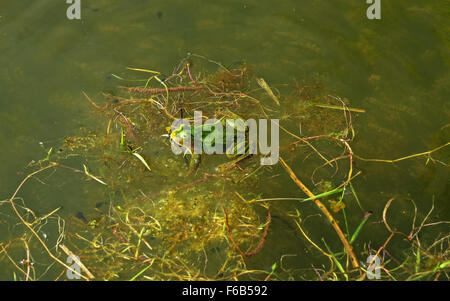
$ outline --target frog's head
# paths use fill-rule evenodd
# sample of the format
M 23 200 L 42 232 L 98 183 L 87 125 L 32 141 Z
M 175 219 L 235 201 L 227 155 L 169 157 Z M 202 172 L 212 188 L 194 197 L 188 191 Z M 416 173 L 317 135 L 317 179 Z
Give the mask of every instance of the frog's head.
M 165 128 L 167 132 L 166 134 L 162 134 L 161 137 L 171 138 L 170 137 L 171 132 L 171 128 L 170 126 Z
M 183 124 L 173 131 L 171 126 L 166 127 L 165 129 L 167 133 L 167 134 L 160 135 L 163 137 L 167 137 L 173 140 L 179 140 L 183 138 L 185 138 L 185 134 L 183 130 L 184 130 L 184 126 Z
M 178 145 L 186 148 L 190 148 L 191 140 L 191 132 L 189 126 L 184 125 L 186 124 L 180 124 L 178 128 L 174 129 L 171 127 L 167 127 L 166 129 L 168 132 L 167 137 L 169 137 L 170 141 L 175 143 Z

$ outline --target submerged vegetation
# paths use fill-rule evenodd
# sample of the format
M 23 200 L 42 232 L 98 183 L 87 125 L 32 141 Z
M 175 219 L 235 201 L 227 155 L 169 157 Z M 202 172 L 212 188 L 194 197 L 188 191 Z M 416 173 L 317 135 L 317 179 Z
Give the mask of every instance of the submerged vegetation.
M 15 231 L 17 237 L 0 244 L 0 261 L 9 265 L 15 279 L 36 280 L 55 274 L 57 279 L 65 279 L 66 270 L 74 267 L 66 261 L 67 256 L 79 256 L 80 276 L 85 279 L 111 280 L 362 280 L 380 275 L 385 280 L 449 280 L 450 252 L 448 222 L 431 220 L 433 207 L 426 215 L 419 213 L 413 201 L 393 197 L 385 200 L 384 212 L 375 213 L 365 209 L 352 182 L 362 173 L 354 164 L 358 161 L 379 161 L 373 164 L 392 163 L 422 156 L 436 164 L 447 164 L 433 157 L 443 151 L 450 143 L 425 152 L 393 160 L 365 159 L 354 153 L 351 147 L 356 131 L 354 125 L 356 114 L 367 114 L 364 110 L 350 107 L 348 100 L 340 98 L 317 83 L 271 86 L 264 78 L 255 77 L 249 64 L 230 68 L 200 56 L 192 55 L 182 60 L 170 75 L 150 70 L 130 68 L 129 74 L 141 76 L 136 80 L 113 75 L 119 83 L 116 90 L 92 97 L 83 91 L 83 96 L 91 105 L 97 126 L 82 128 L 77 135 L 66 138 L 62 146 L 48 150 L 47 157 L 29 165 L 33 170 L 19 186 L 10 199 L 2 202 L 1 207 L 10 205 L 16 218 L 9 221 L 12 225 L 20 224 Z M 170 139 L 174 137 L 169 129 L 173 120 L 180 118 L 191 120 L 195 110 L 201 110 L 205 118 L 279 119 L 280 134 L 280 160 L 276 166 L 259 165 L 261 154 L 239 156 L 186 154 L 176 156 L 171 151 Z M 58 216 L 59 207 L 41 216 L 28 208 L 19 195 L 22 186 L 34 176 L 66 169 L 92 182 L 85 196 L 96 206 L 92 212 L 79 212 L 64 219 Z M 396 202 L 404 206 L 411 202 L 410 220 L 396 227 L 391 219 L 396 213 L 391 213 Z M 377 246 L 361 239 L 363 231 L 382 231 L 384 227 L 385 236 L 377 239 Z M 46 240 L 41 229 L 44 225 L 53 227 L 58 234 L 53 241 Z M 50 261 L 39 265 L 33 263 L 34 253 L 45 253 Z M 10 250 L 24 248 L 24 260 L 10 257 Z M 296 256 L 308 257 L 310 264 L 303 267 L 296 262 Z M 295 195 L 285 195 L 294 189 L 298 191 Z

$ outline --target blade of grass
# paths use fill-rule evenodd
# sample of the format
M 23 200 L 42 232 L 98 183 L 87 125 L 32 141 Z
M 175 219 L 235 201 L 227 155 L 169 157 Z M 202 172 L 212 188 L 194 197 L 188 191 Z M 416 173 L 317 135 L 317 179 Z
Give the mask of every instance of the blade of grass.
M 162 81 L 160 81 L 162 80 L 158 78 L 160 77 L 154 76 L 155 79 L 162 85 L 163 85 L 166 90 L 166 93 L 167 101 L 169 101 L 169 91 L 167 85 Z
M 52 148 L 50 148 L 47 154 L 46 160 L 47 159 L 48 161 L 52 152 Z
M 117 79 L 126 81 L 135 82 L 142 82 L 147 80 L 145 79 L 126 79 L 119 76 L 115 74 L 112 74 L 110 75 Z
M 370 211 L 366 213 L 363 219 L 355 231 L 350 240 L 350 244 L 351 244 L 355 241 L 363 227 L 369 218 L 372 214 Z
M 136 249 L 134 258 L 137 259 L 138 259 L 138 256 L 141 242 L 143 233 L 144 233 L 145 227 L 143 227 L 140 232 L 138 236 L 138 242 L 136 246 Z
M 314 105 L 317 107 L 330 109 L 343 110 L 343 111 L 345 110 L 362 113 L 363 113 L 367 112 L 363 109 L 353 108 L 351 108 L 340 106 L 334 105 L 316 104 Z
M 120 146 L 123 151 L 124 149 L 125 144 L 124 141 L 124 132 L 122 127 L 121 130 L 121 135 Z
M 156 259 L 152 259 L 152 260 L 148 266 L 143 269 L 130 279 L 129 281 L 133 281 L 148 269 L 150 268 L 155 260 Z
M 347 239 L 350 235 L 349 232 L 349 228 L 346 214 L 345 207 L 343 207 L 342 210 L 344 221 L 346 229 Z M 345 185 L 342 190 L 342 193 L 338 203 L 342 203 L 343 201 L 344 196 L 345 192 Z
M 85 174 L 96 181 L 102 184 L 107 186 L 107 184 L 98 178 L 88 172 L 86 165 L 83 164 Z
M 438 272 L 443 269 L 447 267 L 450 263 L 450 261 L 447 261 L 441 264 L 436 265 L 436 266 L 433 270 L 424 272 L 419 275 L 407 280 L 415 281 L 420 279 L 430 274 Z
M 350 188 L 355 198 L 358 205 L 361 209 L 361 210 L 365 211 L 364 210 L 361 205 L 358 197 L 355 190 L 354 190 L 353 186 L 351 182 L 349 182 L 350 186 Z
M 136 71 L 151 73 L 156 74 L 160 74 L 160 72 L 155 71 L 151 70 L 136 68 L 127 67 L 126 69 Z
M 301 202 L 304 202 L 317 199 L 323 197 L 331 195 L 343 191 L 343 188 L 336 188 L 336 189 L 316 195 L 302 200 Z
M 132 152 L 132 154 L 140 160 L 149 171 L 151 171 L 151 169 L 145 160 L 140 154 L 136 152 Z
M 332 258 L 334 262 L 338 268 L 345 277 L 348 282 L 348 277 L 345 271 L 342 266 L 328 246 L 325 241 L 323 237 L 322 240 L 325 246 Z
M 419 273 L 420 263 L 421 262 L 420 249 L 418 245 L 417 250 L 416 262 L 415 267 L 415 273 Z

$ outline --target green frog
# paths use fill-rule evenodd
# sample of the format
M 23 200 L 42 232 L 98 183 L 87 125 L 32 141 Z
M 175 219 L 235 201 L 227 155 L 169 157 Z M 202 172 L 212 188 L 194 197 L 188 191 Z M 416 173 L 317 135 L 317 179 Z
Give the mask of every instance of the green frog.
M 238 162 L 249 156 L 249 148 L 247 136 L 248 128 L 239 127 L 231 121 L 223 118 L 209 125 L 192 126 L 185 124 L 181 124 L 175 129 L 168 128 L 170 140 L 183 149 L 183 155 L 188 161 L 189 169 L 188 174 L 191 174 L 197 170 L 201 161 L 201 154 L 194 152 L 194 145 L 196 140 L 195 133 L 196 128 L 200 131 L 201 135 L 199 135 L 201 148 L 201 153 L 206 153 L 210 154 L 215 152 L 216 149 L 224 150 L 227 145 L 227 140 L 233 139 L 235 142 L 239 132 L 246 137 L 241 144 L 233 144 L 232 146 L 225 150 L 227 157 L 234 159 L 229 162 L 227 162 L 217 167 L 218 171 L 222 172 L 234 166 Z M 216 126 L 221 126 L 224 130 L 227 126 L 234 128 L 233 137 L 226 137 L 225 130 L 220 131 L 216 130 Z M 242 147 L 245 149 L 243 154 L 236 151 Z

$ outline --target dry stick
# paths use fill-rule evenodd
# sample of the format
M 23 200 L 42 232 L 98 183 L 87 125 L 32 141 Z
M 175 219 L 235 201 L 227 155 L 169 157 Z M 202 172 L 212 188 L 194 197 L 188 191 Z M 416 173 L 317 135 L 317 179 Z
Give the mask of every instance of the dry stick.
M 102 110 L 104 108 L 102 108 L 95 103 L 83 90 L 82 93 L 85 97 L 91 104 L 95 108 L 98 110 Z
M 323 213 L 327 218 L 332 225 L 338 235 L 346 250 L 350 257 L 352 264 L 354 268 L 359 268 L 360 266 L 351 246 L 334 218 L 328 210 L 317 197 L 315 199 L 315 195 L 300 181 L 292 170 L 281 157 L 279 159 L 291 178 L 296 184 L 308 197 L 313 198 L 313 201 L 316 205 Z
M 385 249 L 390 240 L 392 239 L 395 234 L 396 233 L 392 232 L 391 233 L 385 242 L 377 251 L 375 255 L 371 261 L 367 266 L 367 269 L 373 265 L 376 259 L 380 255 L 381 251 Z M 361 278 L 360 280 L 363 280 L 366 276 L 367 273 L 364 273 Z
M 0 245 L 1 249 L 0 254 L 5 253 L 5 254 L 14 266 L 26 276 L 26 280 L 24 281 L 28 281 L 29 277 L 31 263 L 30 258 L 30 254 L 28 246 L 25 239 L 23 238 L 18 238 L 9 242 L 6 246 Z M 27 272 L 26 272 L 16 264 L 15 260 L 11 258 L 7 251 L 7 250 L 14 240 L 21 240 L 24 244 L 26 248 L 27 258 L 26 260 L 23 260 L 18 263 L 22 264 L 26 264 L 27 266 Z
M 44 248 L 51 258 L 66 268 L 66 269 L 71 270 L 76 274 L 88 281 L 89 281 L 89 278 L 81 274 L 72 268 L 67 265 L 54 255 L 49 249 L 41 238 L 35 231 L 28 222 L 26 222 L 17 209 L 15 205 L 14 200 L 17 194 L 26 181 L 35 175 L 41 172 L 50 168 L 56 167 L 60 164 L 52 162 L 49 166 L 44 167 L 26 176 L 17 188 L 12 196 L 9 201 L 15 213 L 21 221 L 33 234 L 38 240 Z
M 80 268 L 84 271 L 85 271 L 89 278 L 94 279 L 92 278 L 96 278 L 94 276 L 87 268 L 79 259 L 79 258 L 64 245 L 63 244 L 59 244 L 59 247 L 63 250 L 66 255 L 71 257 Z
M 26 262 L 27 268 L 26 281 L 28 281 L 30 272 L 31 261 L 30 260 L 30 251 L 27 243 L 24 239 L 23 241 L 24 242 L 26 249 L 27 258 Z

